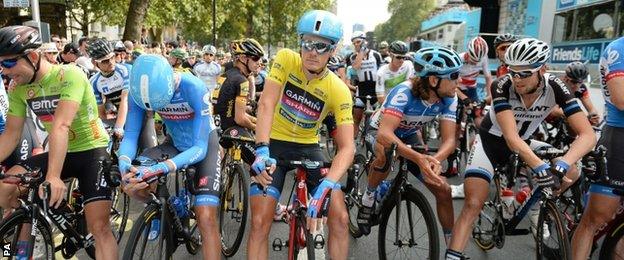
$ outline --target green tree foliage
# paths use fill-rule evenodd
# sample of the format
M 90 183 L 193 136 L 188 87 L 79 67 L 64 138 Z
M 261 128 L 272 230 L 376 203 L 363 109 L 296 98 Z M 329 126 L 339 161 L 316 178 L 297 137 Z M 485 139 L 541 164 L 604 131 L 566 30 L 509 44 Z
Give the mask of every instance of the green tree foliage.
M 126 13 L 128 9 L 128 0 L 71 0 L 67 2 L 69 9 L 70 16 L 77 22 L 78 27 L 72 26 L 75 29 L 82 31 L 83 35 L 88 36 L 89 34 L 89 25 L 95 22 L 100 22 L 109 25 L 121 25 L 125 21 Z
M 391 14 L 390 19 L 384 23 L 377 25 L 375 29 L 375 33 L 376 37 L 379 42 L 384 40 L 390 42 L 396 40 L 403 40 L 409 37 L 413 37 L 419 32 L 422 21 L 426 19 L 435 7 L 435 0 L 421 0 L 417 1 L 411 0 L 390 0 L 388 6 L 388 10 Z

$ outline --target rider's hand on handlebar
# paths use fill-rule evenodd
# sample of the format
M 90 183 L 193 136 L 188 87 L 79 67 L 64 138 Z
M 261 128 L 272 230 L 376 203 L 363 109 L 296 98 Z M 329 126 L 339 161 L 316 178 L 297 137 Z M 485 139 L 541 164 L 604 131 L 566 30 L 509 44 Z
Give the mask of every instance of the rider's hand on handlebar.
M 129 193 L 131 193 L 130 194 L 139 190 L 142 190 L 148 187 L 150 185 L 138 178 L 136 178 L 136 174 L 137 168 L 133 167 L 132 167 L 128 173 L 123 175 L 122 179 L 124 184 L 123 187 L 124 192 Z
M 124 135 L 124 131 L 123 127 L 114 127 L 113 129 L 113 133 L 117 138 L 122 139 Z
M 255 177 L 256 182 L 265 187 L 271 184 L 273 179 L 270 175 L 275 170 L 276 166 L 276 160 L 270 157 L 269 147 L 265 145 L 264 146 L 260 146 L 256 148 L 255 152 L 256 156 L 255 160 L 251 166 L 252 170 L 251 175 L 252 173 Z
M 425 182 L 438 186 L 442 185 L 445 181 L 440 177 L 441 169 L 440 162 L 432 156 L 424 154 L 414 162 L 419 166 L 421 173 L 424 177 Z
M 307 213 L 307 228 L 312 231 L 316 231 L 318 227 L 317 224 L 319 218 L 326 218 L 328 214 L 330 202 L 331 194 L 332 190 L 340 186 L 335 182 L 325 178 L 319 185 L 316 189 L 313 196 L 308 208 Z
M 49 184 L 50 193 L 49 194 L 49 207 L 54 208 L 58 208 L 63 200 L 67 192 L 67 188 L 63 181 L 58 177 L 47 177 L 46 180 Z M 40 198 L 44 198 L 44 191 L 41 185 L 39 189 L 39 194 Z
M 551 188 L 554 192 L 554 190 L 558 190 L 560 186 L 560 181 L 559 177 L 555 176 L 555 174 L 553 174 L 553 170 L 549 165 L 545 163 L 532 170 L 536 174 L 537 180 L 537 185 L 544 188 Z

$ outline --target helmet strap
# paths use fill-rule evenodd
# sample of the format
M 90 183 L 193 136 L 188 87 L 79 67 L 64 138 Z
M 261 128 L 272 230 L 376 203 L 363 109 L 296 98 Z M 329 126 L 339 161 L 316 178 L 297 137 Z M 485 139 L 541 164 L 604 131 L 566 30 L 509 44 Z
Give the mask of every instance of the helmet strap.
M 31 59 L 27 57 L 27 59 L 29 62 L 29 63 L 33 69 L 33 75 L 31 78 L 31 79 L 28 84 L 32 84 L 35 80 L 37 76 L 37 74 L 40 68 L 41 60 L 42 56 L 39 52 L 38 55 L 38 59 L 37 64 L 34 64 L 31 60 Z
M 433 88 L 434 92 L 438 98 L 438 99 L 442 100 L 442 98 L 438 92 L 441 84 L 442 78 L 438 78 L 438 83 L 437 81 L 436 85 L 434 89 Z

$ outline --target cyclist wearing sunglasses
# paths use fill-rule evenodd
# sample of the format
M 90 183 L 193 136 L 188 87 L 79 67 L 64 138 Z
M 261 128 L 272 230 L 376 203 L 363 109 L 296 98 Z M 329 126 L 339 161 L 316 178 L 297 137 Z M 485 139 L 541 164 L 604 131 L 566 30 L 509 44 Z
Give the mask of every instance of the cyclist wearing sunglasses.
M 488 46 L 484 39 L 478 36 L 472 39 L 468 44 L 466 52 L 459 54 L 462 57 L 463 65 L 459 72 L 460 76 L 459 87 L 457 91 L 459 101 L 466 105 L 479 100 L 477 89 L 477 82 L 476 78 L 481 74 L 483 74 L 485 78 L 485 89 L 488 97 L 486 100 L 490 98 L 490 86 L 492 82 L 492 77 L 489 70 L 487 58 Z
M 265 83 L 264 90 L 259 102 L 256 138 L 256 158 L 251 167 L 255 180 L 250 189 L 251 217 L 252 221 L 247 254 L 249 259 L 268 259 L 268 238 L 277 203 L 280 197 L 287 171 L 293 170 L 276 166 L 276 158 L 282 160 L 294 160 L 309 159 L 315 161 L 323 161 L 325 157 L 319 145 L 318 132 L 324 118 L 330 113 L 334 115 L 337 126 L 334 139 L 338 149 L 328 173 L 323 177 L 320 171 L 308 171 L 307 184 L 312 197 L 307 213 L 308 217 L 308 228 L 313 231 L 317 228 L 317 221 L 326 216 L 329 229 L 328 249 L 331 259 L 347 259 L 349 245 L 348 216 L 343 193 L 337 183 L 351 165 L 355 151 L 353 139 L 352 98 L 349 89 L 340 78 L 327 69 L 328 62 L 342 36 L 342 24 L 336 15 L 323 10 L 313 10 L 305 13 L 298 22 L 297 32 L 300 37 L 300 54 L 288 49 L 281 49 L 277 54 Z
M 49 135 L 49 152 L 31 157 L 9 169 L 6 174 L 22 173 L 39 168 L 46 174 L 46 179 L 50 184 L 50 207 L 57 208 L 61 205 L 67 189 L 62 179 L 75 176 L 78 180 L 84 199 L 84 206 L 87 224 L 96 241 L 96 258 L 101 259 L 117 259 L 117 244 L 111 230 L 109 219 L 111 204 L 111 191 L 105 182 L 99 182 L 97 177 L 100 170 L 100 158 L 109 156 L 106 150 L 109 140 L 102 123 L 97 114 L 97 106 L 92 89 L 86 77 L 75 65 L 53 65 L 46 61 L 37 49 L 42 43 L 37 29 L 25 26 L 8 26 L 0 29 L 0 65 L 5 75 L 12 79 L 16 86 L 9 94 L 9 108 L 5 132 L 0 137 L 0 161 L 4 160 L 16 147 L 20 139 L 26 118 L 27 112 L 30 108 L 42 122 Z M 16 207 L 19 191 L 15 185 L 0 183 L 0 208 Z
M 500 64 L 497 69 L 496 74 L 497 77 L 500 77 L 508 73 L 508 67 L 504 60 L 505 53 L 508 47 L 519 38 L 511 34 L 507 33 L 503 34 L 497 36 L 493 42 L 495 49 L 497 58 L 499 59 Z
M 253 73 L 259 69 L 261 57 L 265 54 L 261 45 L 255 39 L 249 38 L 234 41 L 231 45 L 231 52 L 234 58 L 233 67 L 225 72 L 225 80 L 220 88 L 216 104 L 214 108 L 215 114 L 219 116 L 220 127 L 227 133 L 234 131 L 239 135 L 247 137 L 253 137 L 253 132 L 256 128 L 256 118 L 247 113 L 247 109 L 248 101 L 252 98 L 250 94 L 253 87 L 249 79 L 253 79 Z M 255 158 L 253 145 L 246 144 L 242 148 L 242 159 L 251 166 Z M 233 144 L 228 141 L 223 140 L 219 143 L 225 148 L 230 148 Z
M 492 109 L 487 113 L 480 127 L 480 132 L 476 139 L 465 174 L 464 186 L 466 195 L 464 207 L 454 226 L 452 239 L 446 254 L 446 259 L 465 259 L 462 253 L 465 248 L 472 231 L 472 226 L 480 212 L 489 193 L 489 184 L 492 179 L 495 165 L 506 165 L 513 151 L 517 152 L 522 160 L 531 168 L 539 186 L 559 190 L 560 180 L 558 176 L 564 176 L 565 186 L 571 184 L 570 179 L 574 178 L 574 164 L 595 146 L 596 140 L 594 132 L 574 96 L 560 79 L 546 72 L 545 65 L 550 56 L 550 47 L 542 41 L 530 37 L 513 42 L 507 50 L 504 56 L 511 72 L 494 81 L 492 92 Z M 556 159 L 550 164 L 544 162 L 534 153 L 534 149 L 549 147 L 547 143 L 531 140 L 531 136 L 556 105 L 562 107 L 572 129 L 579 134 L 564 156 Z
M 193 70 L 196 75 L 205 83 L 210 93 L 217 87 L 217 78 L 221 73 L 221 67 L 218 63 L 214 61 L 214 57 L 217 51 L 215 47 L 211 45 L 205 45 L 202 49 L 202 53 L 203 59 L 198 62 L 195 66 Z
M 370 231 L 370 217 L 375 207 L 377 186 L 388 176 L 388 172 L 379 172 L 375 169 L 385 164 L 385 150 L 393 143 L 398 143 L 398 154 L 409 159 L 408 169 L 420 179 L 436 198 L 438 216 L 448 243 L 453 225 L 453 209 L 450 186 L 440 174 L 440 161 L 445 160 L 455 149 L 455 125 L 457 101 L 456 94 L 458 72 L 462 64 L 460 56 L 452 50 L 441 47 L 422 48 L 412 56 L 417 77 L 413 77 L 406 81 L 396 86 L 391 90 L 381 108 L 373 114 L 366 139 L 368 145 L 374 148 L 375 156 L 370 168 L 368 178 L 368 188 L 362 198 L 362 205 L 358 213 L 358 224 L 361 230 L 367 235 Z M 417 132 L 423 124 L 435 119 L 438 114 L 441 118 L 441 127 L 442 139 L 439 150 L 434 156 L 419 153 L 406 146 L 422 144 Z
M 592 126 L 597 126 L 600 122 L 600 117 L 591 100 L 587 85 L 583 82 L 587 79 L 588 73 L 587 66 L 582 62 L 576 61 L 570 63 L 566 66 L 565 73 L 561 78 L 561 79 L 581 102 L 588 114 L 588 118 Z M 556 108 L 551 114 L 551 118 L 561 118 L 564 114 L 561 108 Z
M 377 73 L 376 89 L 375 90 L 379 103 L 383 103 L 384 101 L 386 89 L 390 89 L 399 84 L 413 77 L 414 73 L 414 67 L 411 61 L 405 61 L 407 58 L 408 47 L 406 43 L 402 41 L 394 41 L 389 46 L 389 57 L 391 57 L 391 62 L 380 67 Z

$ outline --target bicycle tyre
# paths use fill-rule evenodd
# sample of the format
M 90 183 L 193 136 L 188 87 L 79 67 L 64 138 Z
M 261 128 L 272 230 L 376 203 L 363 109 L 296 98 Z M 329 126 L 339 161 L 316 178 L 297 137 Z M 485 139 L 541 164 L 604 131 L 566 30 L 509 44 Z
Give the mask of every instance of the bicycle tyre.
M 349 220 L 349 232 L 353 238 L 358 238 L 363 235 L 357 223 L 357 216 L 359 208 L 361 201 L 361 196 L 364 191 L 362 188 L 367 183 L 360 179 L 366 176 L 367 169 L 366 168 L 366 157 L 362 154 L 357 154 L 354 160 L 354 164 L 358 164 L 360 167 L 359 171 L 353 176 L 355 184 L 350 191 L 345 191 L 345 202 L 348 210 Z
M 148 237 L 142 238 L 149 230 L 152 220 L 159 219 L 161 218 L 161 208 L 156 205 L 148 205 L 139 216 L 134 223 L 124 251 L 123 258 L 124 260 L 141 259 L 152 259 L 154 258 L 144 257 L 145 249 L 145 245 L 147 242 Z M 161 230 L 159 235 L 164 237 L 163 244 L 158 246 L 164 247 L 161 251 L 165 254 L 170 251 L 167 249 L 169 243 L 167 239 L 168 232 Z M 138 247 L 141 242 L 143 246 L 141 254 L 135 258 L 135 251 L 140 248 Z M 155 255 L 156 259 L 160 259 L 161 256 Z M 171 257 L 164 257 L 167 259 L 171 259 Z M 157 247 L 155 251 L 159 251 Z
M 245 173 L 241 164 L 235 164 L 226 184 L 225 188 L 221 194 L 220 219 L 221 241 L 222 253 L 227 257 L 231 257 L 236 254 L 243 240 L 246 227 L 248 211 L 248 205 L 249 201 L 248 196 L 248 185 Z M 236 203 L 238 204 L 236 214 L 241 214 L 235 217 L 239 221 L 240 226 L 236 232 L 236 236 L 233 242 L 229 246 L 224 240 L 223 231 L 224 223 L 223 218 L 230 214 L 230 211 L 225 202 L 234 202 L 235 198 L 230 199 L 229 196 L 233 196 L 237 193 L 232 194 L 231 192 L 233 188 L 239 189 Z
M 624 252 L 615 253 L 619 243 L 621 248 L 624 241 L 624 223 L 620 223 L 613 229 L 613 232 L 609 232 L 605 237 L 602 247 L 600 251 L 600 255 L 599 259 L 604 260 L 621 259 Z
M 294 258 L 290 260 L 297 260 L 297 257 L 300 251 L 305 248 L 307 252 L 307 259 L 315 259 L 315 254 L 314 239 L 312 236 L 311 232 L 307 229 L 306 224 L 306 218 L 304 214 L 296 217 L 295 220 L 295 230 L 296 234 L 289 234 L 289 239 L 294 239 L 294 236 L 303 235 L 303 237 L 299 236 L 299 238 L 294 240 L 297 241 L 293 246 L 294 253 L 293 256 Z M 299 239 L 303 239 L 301 238 L 305 239 L 305 247 L 301 247 L 299 243 Z
M 422 214 L 427 230 L 427 237 L 429 251 L 427 256 L 419 254 L 418 256 L 410 259 L 440 259 L 440 244 L 437 225 L 437 221 L 433 211 L 425 196 L 419 191 L 411 187 L 407 187 L 401 195 L 401 205 L 404 200 L 407 203 L 402 207 L 409 208 L 410 203 L 415 205 Z M 390 203 L 381 211 L 383 212 L 379 228 L 378 245 L 378 249 L 379 259 L 395 259 L 387 257 L 389 252 L 386 248 L 386 240 L 392 240 L 393 235 L 388 236 L 388 224 L 393 211 L 397 205 L 396 203 Z M 397 198 L 393 194 L 393 197 L 387 198 L 391 201 Z M 390 230 L 398 230 L 399 228 L 395 227 Z M 405 246 L 404 247 L 410 248 L 413 246 Z M 406 230 L 408 228 L 401 228 L 402 230 Z M 420 226 L 415 223 L 414 226 Z M 401 219 L 406 219 L 402 217 Z M 419 237 L 418 235 L 414 237 Z M 386 239 L 388 237 L 391 239 Z
M 462 143 L 461 146 L 464 146 L 460 150 L 460 155 L 458 168 L 458 173 L 464 173 L 466 169 L 469 159 L 470 154 L 472 150 L 472 144 L 473 144 L 476 137 L 477 132 L 475 127 L 471 124 L 466 126 L 466 130 L 462 139 Z
M 120 189 L 122 188 L 113 188 L 111 211 L 110 222 L 111 224 L 119 222 L 119 224 L 116 229 L 112 224 L 113 232 L 116 236 L 117 242 L 119 244 L 123 236 L 126 227 L 128 223 L 129 207 L 129 196 Z M 117 206 L 121 206 L 121 212 Z
M 554 201 L 548 200 L 543 205 L 540 210 L 538 218 L 536 240 L 536 259 L 543 259 L 562 260 L 571 259 L 571 251 L 567 231 L 561 215 Z M 557 232 L 550 232 L 549 238 L 556 234 L 558 237 L 558 248 L 552 248 L 544 243 L 543 228 L 545 222 L 547 227 L 553 225 Z
M 27 223 L 31 223 L 31 218 L 24 209 L 17 209 L 5 219 L 0 222 L 0 238 L 3 242 L 6 241 L 5 235 L 16 232 L 19 229 L 20 224 Z M 31 255 L 28 259 L 55 259 L 55 248 L 50 228 L 46 223 L 48 222 L 44 218 L 37 214 L 37 228 L 41 234 L 42 239 L 43 238 L 46 251 L 43 258 L 35 258 Z M 16 245 L 12 245 L 12 248 L 17 249 Z M 12 229 L 17 228 L 17 230 Z

